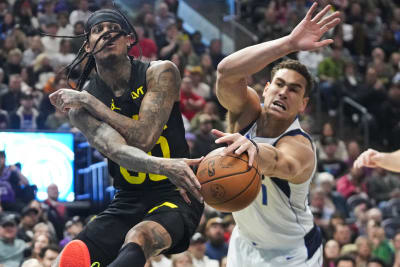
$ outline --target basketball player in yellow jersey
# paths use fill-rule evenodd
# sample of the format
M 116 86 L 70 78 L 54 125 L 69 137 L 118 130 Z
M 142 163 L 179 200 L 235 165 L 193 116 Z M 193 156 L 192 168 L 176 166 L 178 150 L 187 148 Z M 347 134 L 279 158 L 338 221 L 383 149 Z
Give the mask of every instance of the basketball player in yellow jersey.
M 264 102 L 262 106 L 256 92 L 247 86 L 246 77 L 258 72 L 274 61 L 296 51 L 317 49 L 333 42 L 333 40 L 320 40 L 325 33 L 339 23 L 339 12 L 326 16 L 331 7 L 327 6 L 313 17 L 317 7 L 316 1 L 302 20 L 289 35 L 275 40 L 248 47 L 234 53 L 222 60 L 218 67 L 217 82 L 217 95 L 220 102 L 228 111 L 228 122 L 231 133 L 214 132 L 219 138 L 215 142 L 229 144 L 224 152 L 240 154 L 247 151 L 250 165 L 254 159 L 258 161 L 259 171 L 263 175 L 262 190 L 254 201 L 246 208 L 233 214 L 236 224 L 230 240 L 227 261 L 227 267 L 253 266 L 258 267 L 277 267 L 281 266 L 300 267 L 322 266 L 322 241 L 319 228 L 314 225 L 312 213 L 308 205 L 308 196 L 311 179 L 316 169 L 316 154 L 310 136 L 301 129 L 298 116 L 306 108 L 313 82 L 310 74 L 305 66 L 294 60 L 286 60 L 274 66 L 271 75 L 271 82 L 267 84 L 263 92 Z
M 69 116 L 73 124 L 81 130 L 91 144 L 108 158 L 109 173 L 114 179 L 114 186 L 118 191 L 109 207 L 88 224 L 75 240 L 68 244 L 61 254 L 58 262 L 60 267 L 87 267 L 92 266 L 129 267 L 143 267 L 148 258 L 161 253 L 174 254 L 186 250 L 202 215 L 203 207 L 199 191 L 200 185 L 188 164 L 195 164 L 200 161 L 183 159 L 189 157 L 188 145 L 185 141 L 182 117 L 179 108 L 180 75 L 176 66 L 169 61 L 145 62 L 128 57 L 128 49 L 135 34 L 134 30 L 124 16 L 116 10 L 105 9 L 94 12 L 85 24 L 86 41 L 81 51 L 85 51 L 82 57 L 88 57 L 88 62 L 78 83 L 81 92 L 69 89 L 61 89 L 50 96 L 52 103 L 60 110 L 69 110 Z M 87 76 L 95 67 L 96 73 L 87 86 L 83 88 Z M 177 186 L 186 189 L 188 193 L 181 196 Z

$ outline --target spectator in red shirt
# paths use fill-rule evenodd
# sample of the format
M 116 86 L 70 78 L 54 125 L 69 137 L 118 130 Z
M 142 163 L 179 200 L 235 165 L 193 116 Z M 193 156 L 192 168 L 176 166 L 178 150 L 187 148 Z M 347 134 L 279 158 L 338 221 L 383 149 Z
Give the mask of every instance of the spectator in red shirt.
M 139 40 L 138 45 L 133 46 L 129 51 L 129 55 L 134 57 L 137 58 L 141 55 L 143 60 L 147 60 L 152 61 L 157 59 L 158 48 L 154 40 L 145 37 L 144 34 L 144 30 L 143 26 L 139 25 L 135 25 L 134 27 L 136 31 L 138 39 Z M 142 55 L 141 53 L 140 55 L 140 51 L 139 46 L 140 46 Z
M 206 102 L 205 101 L 202 97 L 198 95 L 193 92 L 193 86 L 192 79 L 189 77 L 184 77 L 182 80 L 181 84 L 180 101 L 180 109 L 182 113 L 189 121 L 194 117 L 196 113 L 202 110 Z
M 343 176 L 339 179 L 338 178 L 336 186 L 338 192 L 343 195 L 346 199 L 352 195 L 356 194 L 365 193 L 367 192 L 365 180 L 365 173 L 363 169 L 359 169 L 353 167 L 350 172 L 350 173 Z

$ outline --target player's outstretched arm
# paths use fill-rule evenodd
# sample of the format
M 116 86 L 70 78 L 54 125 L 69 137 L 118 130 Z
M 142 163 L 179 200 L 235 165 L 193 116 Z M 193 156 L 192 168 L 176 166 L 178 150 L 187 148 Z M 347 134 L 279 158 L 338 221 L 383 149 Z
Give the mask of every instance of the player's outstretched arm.
M 195 175 L 188 165 L 196 165 L 200 163 L 201 159 L 169 159 L 150 156 L 141 150 L 135 147 L 127 145 L 125 139 L 114 129 L 107 124 L 98 120 L 91 115 L 88 111 L 83 108 L 74 108 L 69 111 L 69 116 L 72 124 L 82 131 L 88 140 L 90 144 L 103 154 L 121 166 L 129 170 L 141 172 L 165 175 L 169 178 L 171 182 L 191 193 L 201 201 L 202 198 L 199 191 L 200 185 Z
M 257 94 L 248 88 L 246 80 L 247 77 L 260 71 L 272 62 L 290 53 L 302 50 L 313 50 L 328 45 L 334 41 L 330 39 L 320 41 L 322 36 L 329 30 L 337 25 L 340 21 L 339 17 L 340 13 L 336 12 L 324 18 L 330 9 L 329 5 L 313 17 L 317 7 L 316 1 L 309 10 L 304 18 L 289 35 L 283 37 L 278 39 L 244 48 L 228 56 L 222 60 L 218 66 L 217 75 L 217 95 L 220 102 L 230 113 L 232 125 L 236 120 L 240 126 L 235 127 L 245 126 L 256 118 L 259 112 L 259 104 Z
M 245 152 L 247 152 L 249 156 L 249 164 L 251 167 L 253 160 L 257 161 L 259 170 L 261 174 L 272 177 L 277 177 L 281 179 L 287 180 L 292 183 L 299 184 L 304 182 L 309 179 L 314 169 L 315 163 L 315 156 L 309 140 L 300 135 L 283 137 L 275 147 L 264 143 L 255 143 L 249 140 L 241 134 L 237 133 L 232 134 L 223 132 L 213 129 L 212 133 L 218 137 L 215 143 L 225 143 L 229 145 L 223 150 L 224 154 L 234 153 L 239 155 Z
M 389 153 L 378 152 L 378 151 L 372 149 L 368 149 L 368 150 L 364 152 L 358 157 L 354 163 L 354 167 L 358 168 L 365 167 L 375 168 L 378 167 L 391 171 L 396 172 L 400 172 L 400 150 Z
M 157 141 L 160 136 L 162 131 L 168 120 L 174 103 L 179 100 L 179 92 L 181 79 L 178 68 L 172 62 L 166 61 L 160 61 L 153 64 L 147 69 L 147 92 L 144 96 L 138 116 L 138 121 L 112 111 L 100 101 L 85 91 L 80 92 L 69 89 L 61 89 L 49 96 L 53 104 L 61 110 L 76 107 L 84 107 L 95 117 L 111 126 L 119 132 L 125 139 L 129 145 L 139 148 L 146 152 L 150 151 Z

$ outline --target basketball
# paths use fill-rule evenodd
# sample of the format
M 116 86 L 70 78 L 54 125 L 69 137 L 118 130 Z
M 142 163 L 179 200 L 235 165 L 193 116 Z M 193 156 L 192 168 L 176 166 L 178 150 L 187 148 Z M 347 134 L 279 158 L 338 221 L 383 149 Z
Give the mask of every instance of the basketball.
M 248 167 L 248 156 L 246 152 L 240 155 L 230 154 L 225 156 L 219 155 L 224 148 L 223 146 L 209 153 L 200 164 L 197 171 L 197 177 L 201 185 L 201 193 L 206 203 L 217 210 L 224 212 L 232 212 L 241 210 L 248 206 L 257 196 L 260 190 L 261 184 L 261 179 L 256 161 L 255 160 L 252 167 Z

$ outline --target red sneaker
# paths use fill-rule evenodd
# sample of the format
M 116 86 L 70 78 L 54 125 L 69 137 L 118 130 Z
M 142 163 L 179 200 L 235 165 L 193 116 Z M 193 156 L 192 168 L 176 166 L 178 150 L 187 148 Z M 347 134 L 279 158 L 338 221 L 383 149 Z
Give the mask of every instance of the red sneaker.
M 91 263 L 89 251 L 85 243 L 80 240 L 73 240 L 66 245 L 61 254 L 59 267 L 90 267 Z

